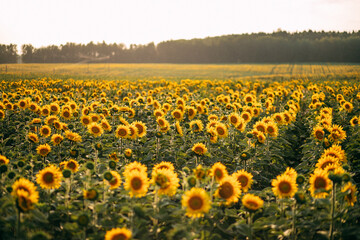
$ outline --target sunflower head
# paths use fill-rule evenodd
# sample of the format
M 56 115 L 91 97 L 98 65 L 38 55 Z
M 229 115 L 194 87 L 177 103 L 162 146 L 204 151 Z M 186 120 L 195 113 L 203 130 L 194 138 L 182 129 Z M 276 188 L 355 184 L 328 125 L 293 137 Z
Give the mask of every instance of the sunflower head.
M 51 148 L 50 145 L 46 144 L 42 144 L 44 145 L 39 145 L 36 150 L 37 150 L 37 153 L 43 157 L 45 157 L 51 152 Z
M 130 130 L 128 126 L 124 125 L 119 125 L 116 130 L 115 133 L 116 137 L 121 138 L 127 138 L 129 136 L 130 132 Z
M 221 181 L 224 177 L 228 175 L 228 173 L 225 166 L 222 163 L 218 162 L 214 164 L 210 170 L 210 176 L 214 177 L 214 178 L 217 182 Z
M 59 168 L 53 165 L 49 165 L 51 166 L 47 167 L 39 172 L 36 176 L 36 180 L 40 187 L 44 189 L 56 189 L 60 187 L 61 183 L 62 173 Z
M 353 206 L 354 206 L 354 204 L 357 200 L 356 193 L 357 195 L 357 190 L 355 185 L 354 185 L 350 182 L 349 182 L 342 188 L 342 192 L 347 194 L 344 197 L 348 205 Z
M 296 193 L 298 189 L 296 181 L 296 177 L 295 179 L 286 174 L 282 174 L 282 175 L 277 176 L 277 178 L 273 180 L 272 181 L 272 190 L 275 196 L 276 196 L 281 199 L 282 198 L 284 198 L 293 197 L 295 193 Z
M 137 171 L 136 170 L 128 173 L 125 177 L 125 181 L 124 186 L 125 190 L 129 191 L 130 198 L 131 197 L 137 197 L 139 198 L 145 196 L 148 190 L 149 184 L 148 178 L 146 173 Z
M 192 147 L 192 151 L 194 152 L 198 155 L 203 155 L 207 153 L 207 149 L 205 145 L 202 143 L 197 143 Z
M 9 160 L 6 156 L 0 155 L 0 165 L 5 165 L 9 163 Z
M 211 202 L 209 196 L 204 189 L 200 188 L 192 188 L 192 189 L 184 193 L 182 197 L 182 206 L 186 208 L 186 216 L 193 218 L 197 218 L 201 217 L 210 210 L 211 206 Z
M 214 196 L 226 201 L 226 205 L 231 205 L 229 204 L 238 202 L 238 198 L 241 192 L 239 182 L 232 176 L 228 175 L 223 178 L 219 183 L 218 189 L 216 190 Z
M 250 189 L 253 182 L 253 175 L 250 173 L 244 170 L 239 170 L 231 175 L 238 181 L 240 185 L 240 189 L 244 192 L 246 192 Z
M 132 234 L 132 233 L 129 229 L 125 228 L 114 228 L 106 232 L 105 236 L 105 240 L 129 240 L 131 238 Z
M 263 207 L 263 205 L 264 201 L 259 197 L 252 194 L 245 194 L 242 199 L 242 203 L 246 210 L 250 212 L 254 212 Z
M 332 187 L 332 183 L 330 179 L 328 178 L 328 174 L 325 170 L 319 169 L 315 169 L 314 173 L 311 175 L 309 180 L 310 186 L 309 190 L 310 190 L 312 196 L 316 198 L 323 198 L 327 197 L 329 193 L 328 192 Z

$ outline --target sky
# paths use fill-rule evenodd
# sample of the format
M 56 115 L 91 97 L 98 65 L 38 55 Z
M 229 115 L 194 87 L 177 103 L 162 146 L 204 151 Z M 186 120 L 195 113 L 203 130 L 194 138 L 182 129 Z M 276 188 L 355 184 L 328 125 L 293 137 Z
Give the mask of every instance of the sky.
M 265 32 L 270 33 L 280 29 L 290 32 L 309 30 L 322 31 L 360 31 L 360 0 L 201 0 L 0 0 L 0 44 L 17 44 L 19 49 L 22 44 L 31 44 L 36 47 L 65 44 L 66 42 L 85 43 L 93 42 L 124 43 L 127 47 L 131 44 L 146 44 L 152 42 L 157 43 L 168 40 L 200 38 L 233 34 Z

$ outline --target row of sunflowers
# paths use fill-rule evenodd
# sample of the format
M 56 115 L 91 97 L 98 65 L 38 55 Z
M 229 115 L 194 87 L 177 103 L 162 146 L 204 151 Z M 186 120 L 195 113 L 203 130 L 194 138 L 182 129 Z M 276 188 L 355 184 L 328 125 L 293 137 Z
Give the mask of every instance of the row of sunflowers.
M 297 79 L 279 82 L 267 80 L 250 81 L 232 80 L 184 80 L 180 82 L 162 80 L 104 81 L 42 78 L 30 80 L 1 81 L 0 122 L 0 177 L 2 181 L 0 192 L 0 234 L 3 239 L 187 239 L 354 239 L 360 235 L 358 227 L 360 216 L 357 200 L 360 164 L 358 151 L 360 143 L 359 119 L 360 85 L 352 81 L 313 81 Z

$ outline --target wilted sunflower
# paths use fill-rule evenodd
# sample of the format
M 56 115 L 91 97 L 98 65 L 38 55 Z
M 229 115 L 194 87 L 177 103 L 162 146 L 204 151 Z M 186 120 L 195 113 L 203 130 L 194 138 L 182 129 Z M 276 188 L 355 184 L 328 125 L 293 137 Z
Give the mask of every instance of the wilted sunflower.
M 112 152 L 114 153 L 109 154 L 109 158 L 114 161 L 117 162 L 119 161 L 119 159 L 116 152 Z
M 232 176 L 228 175 L 223 178 L 222 179 L 219 183 L 218 189 L 215 192 L 214 196 L 222 199 L 226 201 L 226 205 L 230 205 L 231 203 L 235 203 L 239 200 L 238 198 L 241 193 L 240 186 L 239 182 Z
M 114 228 L 106 232 L 105 239 L 106 240 L 129 240 L 131 238 L 132 234 L 132 233 L 129 229 L 125 228 Z
M 64 137 L 62 135 L 58 134 L 53 134 L 51 138 L 51 141 L 53 145 L 58 145 L 63 141 Z
M 246 192 L 250 189 L 253 182 L 253 175 L 250 173 L 242 169 L 243 170 L 239 170 L 231 175 L 239 182 L 241 190 L 244 192 Z
M 136 121 L 131 124 L 135 125 L 136 128 L 137 126 L 138 132 L 138 137 L 140 138 L 145 136 L 146 134 L 147 127 L 146 126 L 143 122 L 140 121 Z
M 39 145 L 36 150 L 37 150 L 37 153 L 43 157 L 45 157 L 51 152 L 51 148 L 50 145 L 46 144 L 42 144 L 44 145 Z
M 29 133 L 27 137 L 28 137 L 29 140 L 35 143 L 38 143 L 39 142 L 39 138 L 37 134 L 33 133 Z
M 277 176 L 277 178 L 272 180 L 272 190 L 275 196 L 276 196 L 281 199 L 283 198 L 292 197 L 294 196 L 298 189 L 296 182 L 296 177 L 295 179 L 286 174 L 282 174 L 282 175 Z
M 49 137 L 51 134 L 51 128 L 49 126 L 45 125 L 41 127 L 39 131 L 42 136 L 45 137 Z
M 49 165 L 51 166 L 47 167 L 39 172 L 36 176 L 36 180 L 40 187 L 44 189 L 56 189 L 60 187 L 61 185 L 62 172 L 61 172 L 59 168 L 53 165 Z
M 309 182 L 310 186 L 309 190 L 310 190 L 312 196 L 316 198 L 326 198 L 329 194 L 327 191 L 331 190 L 332 186 L 332 182 L 331 181 L 328 177 L 328 173 L 324 170 L 320 169 L 315 169 L 314 173 L 310 176 Z
M 173 196 L 176 192 L 179 186 L 180 186 L 179 181 L 179 179 L 176 173 L 169 169 L 156 169 L 158 170 L 153 170 L 152 175 L 151 183 L 155 186 L 156 186 L 157 192 L 160 195 L 164 195 Z
M 205 190 L 201 188 L 193 188 L 189 191 L 186 191 L 182 197 L 182 206 L 186 208 L 186 216 L 193 218 L 197 218 L 201 217 L 210 210 L 211 206 L 211 202 L 209 196 Z
M 125 175 L 124 173 L 125 178 L 124 189 L 128 191 L 129 191 L 130 198 L 131 197 L 137 197 L 139 198 L 145 196 L 148 190 L 149 184 L 149 180 L 148 180 L 146 172 L 134 171 L 129 172 Z
M 128 126 L 123 125 L 119 125 L 116 130 L 115 133 L 116 137 L 121 138 L 127 138 L 130 133 L 130 130 Z
M 264 201 L 259 197 L 252 194 L 247 194 L 243 196 L 242 201 L 243 206 L 249 211 L 253 212 L 254 211 L 258 210 L 258 209 L 263 207 L 263 205 Z
M 99 137 L 103 134 L 104 130 L 102 129 L 101 125 L 95 122 L 91 122 L 93 123 L 89 124 L 87 128 L 88 128 L 88 132 L 95 137 Z
M 115 171 L 110 171 L 110 172 L 112 176 L 111 180 L 109 181 L 107 181 L 110 186 L 111 191 L 112 190 L 118 188 L 121 184 L 122 180 L 121 182 L 121 177 L 119 173 Z
M 225 166 L 222 163 L 218 162 L 214 164 L 210 170 L 210 176 L 214 177 L 214 178 L 217 182 L 221 181 L 224 177 L 228 175 L 228 173 Z
M 354 206 L 354 204 L 357 200 L 356 194 L 357 190 L 355 185 L 354 185 L 350 182 L 348 182 L 342 189 L 341 191 L 345 193 L 347 193 L 344 197 L 344 198 L 350 206 Z
M 192 151 L 196 153 L 198 155 L 204 155 L 207 151 L 207 150 L 206 146 L 202 143 L 197 143 L 192 147 Z

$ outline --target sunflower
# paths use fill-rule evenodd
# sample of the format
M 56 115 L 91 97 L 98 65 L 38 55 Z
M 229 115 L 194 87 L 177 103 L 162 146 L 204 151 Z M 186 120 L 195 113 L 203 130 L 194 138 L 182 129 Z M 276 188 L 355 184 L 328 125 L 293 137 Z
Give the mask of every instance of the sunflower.
M 131 123 L 135 125 L 136 128 L 137 126 L 138 132 L 138 137 L 140 138 L 145 136 L 147 131 L 147 127 L 146 126 L 143 122 L 139 121 L 134 121 L 136 122 Z
M 350 121 L 351 126 L 354 126 L 359 125 L 359 118 L 356 116 L 354 116 Z
M 331 181 L 328 177 L 328 173 L 324 170 L 320 169 L 315 169 L 314 173 L 310 176 L 309 182 L 310 186 L 309 190 L 310 190 L 312 196 L 316 198 L 324 198 L 328 196 L 328 192 L 325 192 L 331 190 L 332 186 L 332 182 Z
M 169 170 L 173 171 L 175 170 L 174 165 L 170 162 L 163 161 L 159 163 L 154 166 L 152 171 L 155 172 L 158 170 Z
M 348 182 L 342 189 L 341 191 L 345 193 L 347 193 L 344 197 L 344 198 L 350 206 L 354 206 L 354 204 L 357 200 L 356 195 L 357 190 L 355 185 L 354 185 L 350 182 Z
M 182 197 L 182 206 L 186 208 L 186 216 L 193 218 L 197 218 L 201 217 L 210 210 L 211 206 L 211 202 L 209 196 L 204 189 L 200 188 L 193 188 L 191 189 L 192 190 L 186 191 Z
M 242 201 L 243 206 L 249 211 L 252 212 L 257 210 L 263 207 L 263 205 L 264 201 L 259 197 L 255 195 L 251 194 L 247 194 L 243 196 Z
M 169 125 L 169 122 L 163 117 L 158 117 L 156 121 L 157 121 L 157 125 L 158 124 L 160 128 L 163 128 Z
M 214 178 L 217 182 L 221 181 L 224 177 L 228 175 L 228 173 L 225 166 L 222 163 L 218 162 L 214 164 L 210 170 L 210 176 L 214 177 Z
M 296 177 L 295 179 L 286 174 L 282 174 L 282 175 L 277 176 L 277 178 L 272 180 L 272 190 L 275 196 L 279 197 L 280 199 L 294 196 L 298 189 L 296 182 Z
M 6 156 L 0 155 L 0 165 L 4 164 L 5 165 L 9 163 L 9 160 Z
M 79 169 L 79 165 L 77 161 L 73 159 L 69 159 L 71 160 L 65 162 L 64 167 L 65 169 L 69 169 L 70 170 L 74 173 L 78 171 Z
M 215 192 L 214 196 L 222 199 L 226 201 L 226 205 L 230 205 L 231 203 L 235 203 L 239 200 L 238 198 L 241 193 L 240 185 L 238 181 L 232 176 L 228 175 L 223 178 L 222 179 L 219 183 L 218 189 Z
M 346 133 L 341 126 L 334 124 L 336 125 L 332 125 L 329 137 L 329 139 L 335 143 L 340 143 L 344 140 L 346 139 Z
M 251 113 L 247 112 L 242 112 L 241 116 L 240 114 L 241 117 L 245 122 L 246 123 L 250 122 L 252 117 Z
M 317 126 L 313 128 L 313 135 L 317 140 L 322 141 L 324 139 L 325 135 L 325 133 L 323 127 L 322 127 L 318 125 Z
M 147 172 L 147 167 L 144 165 L 136 161 L 135 161 L 133 162 L 132 162 L 126 165 L 123 174 L 125 177 L 131 173 L 131 172 L 136 171 L 140 172 L 141 173 L 146 174 Z
M 183 130 L 181 126 L 179 121 L 176 121 L 175 126 L 177 134 L 180 134 L 178 135 L 183 136 Z
M 51 138 L 51 141 L 53 145 L 58 145 L 63 141 L 64 137 L 62 135 L 58 134 L 53 134 Z
M 190 130 L 191 128 L 193 132 L 199 132 L 203 131 L 204 127 L 202 121 L 200 120 L 192 120 L 190 123 Z
M 197 143 L 192 147 L 192 151 L 196 153 L 198 155 L 204 155 L 207 151 L 207 150 L 206 146 L 202 143 Z
M 206 176 L 207 171 L 206 170 L 201 164 L 199 165 L 194 169 L 193 170 L 194 176 L 195 174 L 196 179 L 204 179 Z
M 100 116 L 97 114 L 93 113 L 89 115 L 91 119 L 92 122 L 98 122 L 100 120 Z
M 83 115 L 80 119 L 81 123 L 85 126 L 87 126 L 92 123 L 90 116 L 87 115 Z
M 138 131 L 137 127 L 133 124 L 131 124 L 128 126 L 130 131 L 128 138 L 132 139 L 136 139 L 138 135 Z
M 39 193 L 38 195 L 37 189 L 34 183 L 33 183 L 27 179 L 23 178 L 19 178 L 21 179 L 16 180 L 12 186 L 12 191 L 11 196 L 12 194 L 15 198 L 19 190 L 23 190 L 29 195 L 27 196 L 31 196 L 33 203 L 37 203 L 39 198 Z
M 112 128 L 108 121 L 106 119 L 102 119 L 100 123 L 100 124 L 103 129 L 104 130 L 108 132 L 110 132 Z
M 326 155 L 322 157 L 318 160 L 318 161 L 316 165 L 315 164 L 316 168 L 318 168 L 325 169 L 328 165 L 333 164 L 337 164 L 339 163 L 337 158 L 327 155 Z
M 283 173 L 286 175 L 287 175 L 291 178 L 296 180 L 298 174 L 297 173 L 295 170 L 296 169 L 290 168 L 292 167 L 287 167 L 285 172 Z
M 39 142 L 39 138 L 37 134 L 33 133 L 29 133 L 27 137 L 29 140 L 35 143 L 38 143 Z
M 109 158 L 114 161 L 117 162 L 119 161 L 119 159 L 116 152 L 112 152 L 114 153 L 109 154 Z
M 261 121 L 259 121 L 255 123 L 253 127 L 255 129 L 259 131 L 259 132 L 266 133 L 266 129 L 267 125 L 263 122 Z
M 257 139 L 259 143 L 265 143 L 266 137 L 264 133 L 259 131 L 257 133 Z
M 266 126 L 266 133 L 272 137 L 276 138 L 278 135 L 278 128 L 277 124 L 271 121 L 267 123 Z
M 121 184 L 121 177 L 119 173 L 115 171 L 110 171 L 110 172 L 112 176 L 111 180 L 107 182 L 110 186 L 111 191 L 112 190 L 118 188 Z
M 131 171 L 125 175 L 125 181 L 124 186 L 125 190 L 129 191 L 130 197 L 137 197 L 139 198 L 145 196 L 148 190 L 149 184 L 149 183 L 146 172 L 135 171 Z
M 116 130 L 115 133 L 116 137 L 121 138 L 127 138 L 129 136 L 130 132 L 130 130 L 128 126 L 123 125 L 119 125 Z
M 5 117 L 5 112 L 2 110 L 0 110 L 0 119 L 4 119 Z
M 179 186 L 180 186 L 179 181 L 177 174 L 173 171 L 169 169 L 156 169 L 158 170 L 152 172 L 152 176 L 151 183 L 156 186 L 157 186 L 157 193 L 160 195 L 164 195 L 173 196 L 176 192 Z
M 37 150 L 37 153 L 43 157 L 46 157 L 51 151 L 51 147 L 47 144 L 42 144 L 44 145 L 39 145 L 36 150 Z
M 227 137 L 228 133 L 228 130 L 225 124 L 221 123 L 217 123 L 219 124 L 216 124 L 215 129 L 216 132 L 218 137 L 220 138 L 224 138 Z
M 353 109 L 353 104 L 350 102 L 345 102 L 342 106 L 349 114 Z
M 163 117 L 165 114 L 162 110 L 158 109 L 157 108 L 154 112 L 154 115 L 156 118 Z
M 283 124 L 284 122 L 284 118 L 282 114 L 280 113 L 275 113 L 273 116 L 273 118 L 275 121 L 276 122 L 279 124 Z
M 34 199 L 34 196 L 30 195 L 25 191 L 20 189 L 16 193 L 16 204 L 20 211 L 25 212 L 26 212 L 34 208 L 34 203 L 37 203 L 37 200 Z
M 236 113 L 231 113 L 228 117 L 229 123 L 231 124 L 235 127 L 237 127 L 240 122 L 241 117 Z
M 67 130 L 66 132 L 65 130 L 65 137 L 69 140 L 73 142 L 80 142 L 82 141 L 82 137 L 77 133 Z
M 61 122 L 57 120 L 56 119 L 53 123 L 54 128 L 58 130 L 62 130 L 63 128 L 63 126 Z
M 54 122 L 55 121 L 59 121 L 58 117 L 53 115 L 49 115 L 51 116 L 46 117 L 44 121 L 46 125 L 47 125 L 51 126 Z
M 97 199 L 99 195 L 96 189 L 92 188 L 88 190 L 84 190 L 83 193 L 84 199 L 92 200 L 93 201 Z
M 132 150 L 128 148 L 126 149 L 125 149 L 124 153 L 125 157 L 130 158 L 132 155 Z
M 41 115 L 46 116 L 48 116 L 50 113 L 50 107 L 46 105 L 42 107 L 41 110 Z
M 40 187 L 44 189 L 56 189 L 60 187 L 61 183 L 62 173 L 59 168 L 53 165 L 49 165 L 51 166 L 47 167 L 39 172 L 36 176 L 36 180 Z
M 54 102 L 50 104 L 50 109 L 51 113 L 57 115 L 60 111 L 60 107 L 58 103 Z
M 95 122 L 92 122 L 92 123 L 88 125 L 88 132 L 95 137 L 98 137 L 102 135 L 104 131 L 101 126 L 101 125 Z
M 214 121 L 218 121 L 219 117 L 218 116 L 214 114 L 210 114 L 208 117 L 208 121 L 211 121 L 209 122 Z
M 106 240 L 129 240 L 131 238 L 132 234 L 132 233 L 129 229 L 125 228 L 114 228 L 106 232 L 105 239 Z
M 197 111 L 194 107 L 188 107 L 187 110 L 187 112 L 189 120 L 190 120 L 194 119 L 195 115 L 196 117 Z
M 236 127 L 237 130 L 241 132 L 244 132 L 246 127 L 246 122 L 241 118 L 237 126 Z
M 39 131 L 42 136 L 45 137 L 49 137 L 51 134 L 51 128 L 49 126 L 45 125 L 41 127 Z
M 70 120 L 72 117 L 72 113 L 70 109 L 63 109 L 60 114 L 61 117 L 66 120 Z
M 244 170 L 239 170 L 231 175 L 239 182 L 241 190 L 244 192 L 246 192 L 250 189 L 253 182 L 253 175 L 250 173 Z
M 177 109 L 175 109 L 171 114 L 175 120 L 180 121 L 183 119 L 183 112 L 181 110 Z
M 322 153 L 321 158 L 326 156 L 330 156 L 335 158 L 339 160 L 338 161 L 342 163 L 343 162 L 347 162 L 345 151 L 342 149 L 340 145 L 336 144 L 334 144 L 329 148 L 324 150 L 323 155 Z
M 21 98 L 18 102 L 19 109 L 20 107 L 23 111 L 24 110 L 28 107 L 28 104 L 26 100 L 22 99 Z

